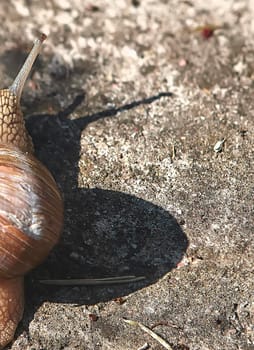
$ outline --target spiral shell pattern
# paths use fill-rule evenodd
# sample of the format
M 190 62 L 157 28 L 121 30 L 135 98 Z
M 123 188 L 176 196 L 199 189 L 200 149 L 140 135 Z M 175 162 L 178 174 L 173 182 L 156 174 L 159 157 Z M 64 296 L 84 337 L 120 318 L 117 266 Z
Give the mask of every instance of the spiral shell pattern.
M 2 144 L 0 146 L 0 278 L 11 278 L 22 275 L 42 262 L 46 257 L 51 249 L 58 241 L 62 229 L 63 221 L 63 206 L 62 199 L 55 182 L 48 170 L 31 154 L 24 153 L 14 146 Z

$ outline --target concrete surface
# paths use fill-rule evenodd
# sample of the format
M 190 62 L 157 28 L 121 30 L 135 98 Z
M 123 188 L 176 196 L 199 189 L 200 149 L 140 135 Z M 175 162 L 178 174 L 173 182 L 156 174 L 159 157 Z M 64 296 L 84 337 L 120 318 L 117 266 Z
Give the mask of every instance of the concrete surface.
M 13 343 L 7 349 L 65 349 L 104 349 L 129 350 L 138 349 L 148 342 L 149 349 L 158 350 L 163 347 L 142 331 L 122 322 L 123 317 L 142 322 L 159 334 L 176 350 L 254 350 L 253 212 L 254 178 L 253 162 L 254 130 L 254 59 L 254 1 L 215 0 L 205 1 L 149 0 L 117 0 L 107 1 L 57 0 L 37 1 L 14 0 L 0 3 L 1 28 L 0 73 L 3 88 L 10 84 L 33 41 L 36 31 L 43 31 L 49 35 L 23 96 L 22 104 L 27 120 L 27 126 L 33 137 L 37 155 L 53 173 L 65 197 L 65 227 L 62 240 L 45 263 L 26 277 L 26 310 Z M 146 281 L 122 286 L 80 287 L 46 287 L 37 281 L 43 278 L 103 277 L 131 275 L 146 275 Z M 224 139 L 221 152 L 214 152 L 215 143 Z

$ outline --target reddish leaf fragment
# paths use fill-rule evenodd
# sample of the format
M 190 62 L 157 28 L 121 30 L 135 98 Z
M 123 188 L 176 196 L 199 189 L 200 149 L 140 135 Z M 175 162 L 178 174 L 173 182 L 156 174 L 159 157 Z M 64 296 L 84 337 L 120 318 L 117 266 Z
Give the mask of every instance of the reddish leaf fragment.
M 88 316 L 90 320 L 90 321 L 95 322 L 98 320 L 98 316 L 96 314 L 90 313 Z
M 201 29 L 201 34 L 204 39 L 208 39 L 213 36 L 215 28 L 214 28 L 210 26 L 204 26 L 202 30 Z

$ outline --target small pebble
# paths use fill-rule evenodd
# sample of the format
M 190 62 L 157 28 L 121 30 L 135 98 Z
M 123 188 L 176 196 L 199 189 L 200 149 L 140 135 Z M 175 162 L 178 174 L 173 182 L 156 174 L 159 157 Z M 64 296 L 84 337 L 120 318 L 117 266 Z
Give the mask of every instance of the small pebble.
M 146 350 L 150 348 L 149 344 L 147 343 L 144 344 L 144 345 L 137 349 L 140 350 Z
M 224 142 L 225 144 L 225 140 L 223 137 L 223 139 L 217 142 L 216 143 L 214 147 L 214 151 L 217 153 L 221 152 L 223 148 Z

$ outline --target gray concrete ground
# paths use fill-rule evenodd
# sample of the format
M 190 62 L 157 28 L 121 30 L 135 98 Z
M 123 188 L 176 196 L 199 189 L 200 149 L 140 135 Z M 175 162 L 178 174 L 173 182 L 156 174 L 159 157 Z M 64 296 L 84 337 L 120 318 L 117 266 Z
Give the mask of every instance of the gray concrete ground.
M 253 211 L 254 179 L 253 155 L 254 139 L 254 39 L 254 2 L 222 0 L 201 1 L 153 0 L 116 0 L 112 1 L 52 0 L 40 1 L 13 0 L 0 3 L 0 74 L 3 88 L 10 84 L 33 41 L 36 31 L 43 31 L 49 35 L 23 96 L 22 105 L 27 118 L 27 126 L 34 139 L 37 155 L 53 173 L 65 197 L 65 227 L 61 241 L 44 264 L 26 277 L 26 310 L 10 349 L 88 349 L 105 349 L 127 350 L 140 349 L 146 342 L 152 350 L 164 348 L 144 332 L 123 322 L 123 317 L 142 322 L 159 334 L 176 350 L 254 349 Z M 146 276 L 146 281 L 122 286 L 80 287 L 47 287 L 37 281 L 43 278 L 103 277 L 131 275 Z M 215 152 L 214 145 L 223 139 L 221 152 Z

